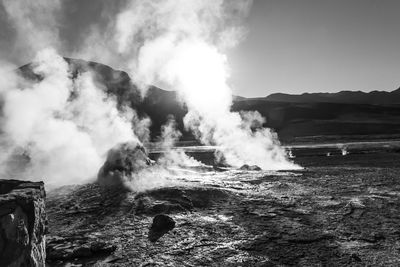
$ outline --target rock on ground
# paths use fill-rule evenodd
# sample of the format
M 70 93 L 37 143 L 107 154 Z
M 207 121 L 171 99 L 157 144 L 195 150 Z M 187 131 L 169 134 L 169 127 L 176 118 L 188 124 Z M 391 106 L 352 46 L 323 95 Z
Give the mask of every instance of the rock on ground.
M 151 225 L 148 237 L 150 241 L 154 242 L 156 241 L 165 234 L 169 231 L 173 229 L 175 226 L 175 222 L 170 216 L 162 214 L 158 214 L 160 215 L 156 215 L 153 219 L 152 225 Z
M 185 175 L 177 177 L 181 184 L 145 191 L 140 193 L 118 188 L 104 188 L 96 184 L 65 187 L 49 191 L 46 204 L 49 221 L 49 248 L 71 247 L 72 257 L 87 255 L 88 247 L 92 252 L 93 244 L 97 239 L 105 242 L 106 246 L 116 246 L 115 252 L 104 255 L 97 253 L 91 258 L 57 259 L 58 265 L 48 262 L 50 266 L 116 266 L 121 267 L 140 266 L 360 266 L 400 266 L 400 168 L 400 151 L 364 150 L 358 154 L 354 151 L 347 156 L 336 155 L 328 156 L 297 156 L 295 161 L 306 169 L 295 171 L 239 171 L 228 169 L 224 172 L 203 172 L 201 176 Z M 167 214 L 175 221 L 176 227 L 154 242 L 148 240 L 149 228 L 156 214 Z
M 261 168 L 260 167 L 256 165 L 251 165 L 245 164 L 239 168 L 241 169 L 239 170 L 244 170 L 257 171 L 261 171 Z
M 46 256 L 45 247 L 45 226 L 46 222 L 45 203 L 45 192 L 43 182 L 30 182 L 14 180 L 0 180 L 0 266 L 45 266 L 45 260 Z
M 53 236 L 48 239 L 47 258 L 47 262 L 52 263 L 59 261 L 74 259 L 77 258 L 87 258 L 94 257 L 98 255 L 107 255 L 115 251 L 116 247 L 115 245 L 111 245 L 105 242 L 98 238 L 83 236 L 85 235 L 81 235 L 68 238 L 56 236 Z
M 152 161 L 148 157 L 144 147 L 137 143 L 122 143 L 111 149 L 108 153 L 106 161 L 99 171 L 98 176 L 98 183 L 103 186 L 124 186 L 126 179 L 141 170 L 151 165 Z

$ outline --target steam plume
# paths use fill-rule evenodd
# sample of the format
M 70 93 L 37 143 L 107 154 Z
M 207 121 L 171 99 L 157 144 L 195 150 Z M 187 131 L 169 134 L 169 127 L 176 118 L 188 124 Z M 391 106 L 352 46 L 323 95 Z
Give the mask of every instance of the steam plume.
M 202 163 L 196 160 L 192 157 L 190 157 L 184 153 L 184 151 L 174 147 L 176 143 L 182 135 L 176 128 L 176 122 L 173 117 L 169 117 L 169 118 L 166 124 L 162 126 L 162 130 L 160 140 L 157 145 L 158 147 L 162 149 L 163 155 L 158 161 L 161 166 L 168 167 L 172 166 L 187 167 L 195 167 L 202 166 Z
M 189 111 L 184 120 L 186 127 L 194 132 L 203 143 L 218 145 L 227 163 L 234 166 L 239 166 L 243 164 L 255 164 L 265 169 L 279 169 L 296 168 L 296 166 L 287 160 L 286 154 L 279 144 L 275 134 L 268 129 L 260 127 L 254 129 L 253 124 L 262 124 L 265 120 L 257 113 L 234 113 L 230 111 L 232 100 L 232 91 L 228 84 L 229 72 L 227 59 L 225 55 L 226 49 L 231 48 L 243 37 L 243 30 L 237 25 L 238 17 L 246 14 L 252 1 L 195 0 L 191 1 L 183 0 L 171 0 L 163 1 L 148 0 L 144 1 L 131 1 L 123 11 L 118 15 L 114 25 L 115 32 L 113 41 L 117 44 L 117 53 L 126 54 L 130 60 L 128 67 L 133 76 L 139 84 L 165 84 L 168 88 L 177 90 L 180 96 L 188 107 Z
M 145 91 L 146 85 L 161 84 L 168 89 L 176 89 L 189 111 L 184 120 L 186 128 L 191 130 L 203 144 L 218 145 L 226 163 L 235 166 L 256 164 L 265 169 L 284 169 L 297 167 L 288 160 L 274 133 L 262 126 L 265 120 L 258 112 L 235 113 L 230 111 L 232 100 L 232 90 L 228 83 L 229 70 L 226 52 L 237 44 L 245 35 L 245 30 L 239 25 L 251 6 L 251 0 L 228 1 L 220 0 L 131 0 L 115 18 L 111 18 L 107 30 L 103 33 L 97 30 L 84 42 L 87 48 L 76 52 L 105 63 L 124 68 Z M 56 18 L 62 6 L 60 0 L 1 0 L 6 11 L 17 32 L 17 49 L 35 57 L 33 71 L 41 78 L 34 82 L 26 80 L 11 73 L 1 77 L 0 96 L 3 106 L 1 143 L 3 150 L 0 160 L 3 166 L 11 167 L 15 154 L 29 158 L 23 167 L 17 166 L 22 173 L 16 176 L 39 179 L 44 178 L 47 182 L 58 185 L 79 182 L 95 176 L 110 148 L 121 143 L 139 143 L 138 135 L 145 140 L 148 135 L 149 120 L 140 120 L 130 108 L 123 111 L 118 110 L 114 100 L 104 94 L 102 89 L 95 84 L 90 73 L 84 73 L 72 80 L 67 64 L 56 51 L 63 51 L 63 45 L 59 38 L 59 29 Z M 167 135 L 175 132 L 172 122 L 164 128 L 165 138 L 176 139 L 179 134 Z M 7 175 L 10 170 L 2 169 Z
M 60 185 L 80 182 L 94 177 L 104 160 L 106 152 L 115 145 L 122 142 L 139 142 L 132 130 L 131 122 L 132 114 L 128 111 L 122 114 L 116 107 L 116 103 L 112 98 L 107 98 L 103 91 L 95 86 L 90 73 L 84 73 L 75 80 L 71 79 L 67 62 L 52 49 L 46 49 L 39 52 L 34 61 L 33 72 L 41 77 L 41 82 L 29 82 L 20 78 L 20 82 L 11 84 L 1 92 L 4 100 L 3 132 L 2 139 L 12 153 L 21 148 L 30 159 L 22 174 L 15 178 L 27 177 L 34 179 L 44 178 L 49 184 Z
M 15 52 L 20 58 L 21 56 L 26 60 L 30 60 L 39 51 L 48 47 L 60 48 L 61 44 L 59 40 L 59 27 L 56 19 L 59 15 L 62 7 L 61 0 L 1 0 L 9 20 L 14 26 L 16 33 Z

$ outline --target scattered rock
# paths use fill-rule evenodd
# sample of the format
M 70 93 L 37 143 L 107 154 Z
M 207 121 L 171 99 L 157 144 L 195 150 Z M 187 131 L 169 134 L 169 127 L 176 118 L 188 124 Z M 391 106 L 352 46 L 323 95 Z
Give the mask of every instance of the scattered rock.
M 131 211 L 134 211 L 136 215 L 143 214 L 149 215 L 164 214 L 170 214 L 191 211 L 196 208 L 205 208 L 210 207 L 225 201 L 232 196 L 225 190 L 217 188 L 189 188 L 167 187 L 165 188 L 160 188 L 139 193 L 135 197 L 135 204 Z
M 152 225 L 151 225 L 148 237 L 151 242 L 155 242 L 156 241 L 165 234 L 169 231 L 173 229 L 175 226 L 175 222 L 172 218 L 167 215 L 161 214 L 154 216 Z
M 55 261 L 49 266 L 64 266 L 69 263 L 75 266 L 140 266 L 144 264 L 166 266 L 211 266 L 241 265 L 246 266 L 294 266 L 391 266 L 398 262 L 400 231 L 398 226 L 399 202 L 399 168 L 376 169 L 349 166 L 347 159 L 339 167 L 335 165 L 314 167 L 310 162 L 319 158 L 302 156 L 297 159 L 310 164 L 305 170 L 294 172 L 277 172 L 272 175 L 262 172 L 248 172 L 244 171 L 220 173 L 204 173 L 204 179 L 200 180 L 200 173 L 192 180 L 182 175 L 182 184 L 148 190 L 137 193 L 129 191 L 121 194 L 121 189 L 100 188 L 99 184 L 73 187 L 68 195 L 59 190 L 48 193 L 46 206 L 50 215 L 50 233 L 64 237 L 81 235 L 94 236 L 107 243 L 117 245 L 118 250 L 110 255 L 75 260 Z M 175 220 L 175 227 L 154 243 L 149 240 L 157 240 L 164 232 L 149 229 L 156 214 L 167 214 Z M 263 180 L 261 186 L 249 186 L 243 182 L 250 180 Z M 87 254 L 91 247 L 86 241 L 77 255 Z M 76 205 L 81 213 L 69 213 Z M 381 160 L 380 156 L 373 154 L 367 158 Z M 369 186 L 380 190 L 369 193 Z M 392 160 L 393 153 L 384 158 Z M 60 203 L 67 203 L 66 207 L 60 208 Z M 321 206 L 320 202 L 333 204 Z M 238 191 L 236 187 L 246 189 Z M 217 216 L 224 215 L 225 220 Z
M 153 203 L 155 203 L 154 199 L 155 200 L 160 201 L 166 201 L 172 204 L 178 204 L 186 210 L 189 211 L 195 208 L 206 208 L 225 201 L 230 197 L 230 193 L 225 190 L 217 188 L 203 187 L 185 188 L 171 187 L 169 188 L 162 188 L 149 191 L 143 194 L 140 194 L 136 197 L 139 199 L 146 196 L 152 199 Z
M 364 212 L 365 206 L 359 199 L 352 199 L 343 207 L 343 211 L 342 212 L 344 216 L 348 216 L 349 215 L 355 218 L 358 218 L 362 216 Z
M 239 168 L 241 169 L 239 170 L 255 171 L 260 171 L 262 170 L 259 166 L 255 165 L 251 165 L 245 164 Z
M 351 259 L 357 262 L 361 262 L 362 261 L 360 257 L 355 253 L 354 252 L 351 256 Z
M 287 191 L 293 188 L 292 187 L 290 184 L 283 182 L 277 181 L 279 182 L 274 183 L 272 187 L 270 188 L 277 191 Z
M 132 177 L 133 174 L 147 167 L 153 163 L 151 159 L 148 157 L 144 147 L 139 144 L 135 143 L 122 143 L 111 149 L 108 153 L 106 161 L 99 171 L 98 176 L 98 183 L 103 186 L 115 186 L 119 187 L 124 185 L 127 179 Z
M 45 226 L 46 222 L 45 203 L 45 192 L 43 182 L 31 182 L 15 180 L 0 180 L 0 266 L 44 266 L 46 257 L 45 246 Z
M 78 258 L 83 258 L 100 256 L 108 255 L 115 251 L 117 246 L 111 245 L 99 239 L 94 238 L 90 238 L 83 236 L 66 238 L 62 237 L 55 236 L 48 239 L 47 250 L 47 260 L 51 261 L 58 260 L 70 260 Z
M 385 237 L 383 233 L 377 232 L 366 232 L 362 233 L 359 239 L 370 243 L 376 243 L 382 240 L 385 240 Z

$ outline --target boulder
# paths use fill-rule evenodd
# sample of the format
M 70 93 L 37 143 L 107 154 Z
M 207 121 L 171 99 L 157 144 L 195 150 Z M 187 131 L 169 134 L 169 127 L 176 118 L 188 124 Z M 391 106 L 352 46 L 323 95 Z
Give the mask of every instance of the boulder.
M 15 180 L 0 180 L 0 266 L 45 266 L 46 251 L 45 248 L 45 227 L 46 223 L 45 202 L 45 192 L 43 182 L 31 182 Z
M 240 170 L 258 171 L 261 171 L 262 170 L 259 166 L 255 165 L 251 165 L 245 164 L 244 165 L 240 167 Z
M 70 238 L 63 237 L 57 236 L 53 236 L 48 239 L 47 252 L 47 262 L 52 263 L 58 260 L 65 261 L 84 258 L 92 257 L 102 257 L 110 254 L 115 251 L 117 247 L 115 245 L 109 244 L 98 238 L 89 237 L 85 236 L 74 236 Z
M 129 179 L 136 173 L 152 164 L 152 160 L 148 158 L 146 151 L 144 147 L 138 143 L 122 143 L 113 148 L 108 152 L 106 161 L 105 162 L 99 171 L 97 180 L 100 185 L 105 186 L 124 186 L 124 183 Z
M 165 234 L 169 231 L 173 229 L 175 226 L 175 222 L 172 218 L 167 215 L 161 214 L 154 216 L 152 225 L 151 225 L 148 237 L 151 242 L 155 242 L 156 241 Z

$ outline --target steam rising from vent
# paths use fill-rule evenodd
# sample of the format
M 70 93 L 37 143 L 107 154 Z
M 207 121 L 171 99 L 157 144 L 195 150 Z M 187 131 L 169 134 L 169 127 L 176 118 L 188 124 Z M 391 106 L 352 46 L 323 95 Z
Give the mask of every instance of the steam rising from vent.
M 239 167 L 244 164 L 257 165 L 265 169 L 286 169 L 298 167 L 289 161 L 275 134 L 263 126 L 265 119 L 257 112 L 231 112 L 232 90 L 228 83 L 229 70 L 226 52 L 244 38 L 246 31 L 239 25 L 251 7 L 252 0 L 225 1 L 221 0 L 131 0 L 115 17 L 111 17 L 106 30 L 101 32 L 94 25 L 92 33 L 84 42 L 84 47 L 77 49 L 75 56 L 91 59 L 124 69 L 145 92 L 148 85 L 153 84 L 177 91 L 181 99 L 189 109 L 184 119 L 185 127 L 193 132 L 202 143 L 218 146 L 221 160 L 230 165 Z M 119 144 L 128 143 L 133 145 L 148 141 L 150 120 L 139 118 L 132 109 L 118 110 L 115 100 L 94 82 L 91 73 L 81 73 L 76 77 L 72 77 L 67 63 L 58 53 L 65 53 L 62 42 L 59 38 L 58 13 L 62 7 L 60 0 L 2 0 L 2 4 L 17 33 L 17 50 L 25 51 L 28 56 L 36 55 L 32 66 L 36 81 L 30 80 L 2 70 L 9 68 L 2 63 L 0 69 L 0 98 L 2 105 L 0 145 L 2 149 L 0 156 L 2 177 L 46 179 L 47 184 L 61 185 L 81 182 L 89 178 L 95 178 L 106 157 L 108 151 Z M 175 129 L 175 123 L 172 119 L 163 127 L 162 146 L 169 151 L 163 159 L 162 165 L 181 162 L 187 165 L 200 164 L 177 150 L 170 149 L 181 134 Z M 154 176 L 152 168 L 148 176 Z M 143 185 L 148 181 L 139 181 Z
M 37 54 L 33 64 L 33 72 L 42 78 L 39 82 L 31 82 L 14 76 L 14 84 L 10 84 L 2 90 L 1 96 L 4 100 L 2 128 L 4 132 L 2 136 L 2 143 L 6 145 L 8 152 L 2 163 L 4 171 L 3 177 L 9 177 L 14 174 L 18 178 L 25 177 L 43 179 L 48 183 L 57 185 L 77 183 L 89 178 L 94 178 L 103 162 L 106 154 L 109 149 L 122 142 L 139 142 L 132 130 L 131 121 L 133 114 L 131 110 L 126 110 L 125 114 L 117 110 L 115 100 L 108 97 L 94 84 L 90 73 L 84 73 L 73 80 L 68 70 L 68 65 L 53 49 L 46 49 Z M 25 166 L 15 166 L 14 170 L 9 168 L 21 151 L 30 159 Z M 15 174 L 16 170 L 22 170 L 23 173 Z
M 162 131 L 161 135 L 160 140 L 157 145 L 163 151 L 163 155 L 158 161 L 159 164 L 167 168 L 171 166 L 190 167 L 196 167 L 204 165 L 193 158 L 186 155 L 184 151 L 178 148 L 174 149 L 174 146 L 181 136 L 181 134 L 176 128 L 176 122 L 174 118 L 170 117 L 165 125 L 162 126 Z
M 258 165 L 265 169 L 281 169 L 296 168 L 297 166 L 288 161 L 284 150 L 280 146 L 275 134 L 268 129 L 260 127 L 251 127 L 256 124 L 261 126 L 265 120 L 256 112 L 239 114 L 230 111 L 232 100 L 232 90 L 228 84 L 229 72 L 227 59 L 225 55 L 226 49 L 236 44 L 243 36 L 243 30 L 237 26 L 237 18 L 247 13 L 252 1 L 233 1 L 213 0 L 197 1 L 177 0 L 157 1 L 131 1 L 125 10 L 118 15 L 115 25 L 115 38 L 119 53 L 130 55 L 131 60 L 128 66 L 139 84 L 163 84 L 170 88 L 178 91 L 180 96 L 188 107 L 189 111 L 184 120 L 186 127 L 194 132 L 203 144 L 213 144 L 219 146 L 224 158 L 229 165 L 238 166 L 245 164 Z
M 345 156 L 349 154 L 349 153 L 346 146 L 341 146 L 340 148 L 342 156 Z

